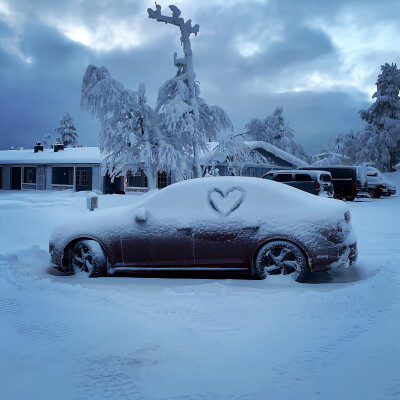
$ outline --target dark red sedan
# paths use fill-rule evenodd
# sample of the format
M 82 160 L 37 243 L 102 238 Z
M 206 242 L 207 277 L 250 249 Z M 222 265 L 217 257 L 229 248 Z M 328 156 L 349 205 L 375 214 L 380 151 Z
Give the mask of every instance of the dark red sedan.
M 350 223 L 350 214 L 343 202 L 311 195 L 273 181 L 243 177 L 218 177 L 194 179 L 174 184 L 148 196 L 134 205 L 88 212 L 87 216 L 76 223 L 60 227 L 53 232 L 49 245 L 52 261 L 55 267 L 65 272 L 84 271 L 91 277 L 111 275 L 117 271 L 219 271 L 246 273 L 262 279 L 268 274 L 288 274 L 297 281 L 302 282 L 310 272 L 325 271 L 332 268 L 348 266 L 357 259 L 356 238 Z

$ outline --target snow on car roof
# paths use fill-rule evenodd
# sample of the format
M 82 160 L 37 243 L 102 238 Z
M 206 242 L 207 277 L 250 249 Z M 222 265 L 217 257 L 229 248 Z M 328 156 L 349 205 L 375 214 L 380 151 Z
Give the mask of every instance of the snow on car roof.
M 101 164 L 102 158 L 98 147 L 79 147 L 77 148 L 66 148 L 57 152 L 52 149 L 45 149 L 36 153 L 35 153 L 33 149 L 15 150 L 4 150 L 0 151 L 0 164 Z
M 344 213 L 346 207 L 340 202 L 331 199 L 318 197 L 281 183 L 264 179 L 249 177 L 224 177 L 210 177 L 193 179 L 172 184 L 146 198 L 141 205 L 151 204 L 154 209 L 160 209 L 170 208 L 171 204 L 183 214 L 190 209 L 190 213 L 202 212 L 205 206 L 210 205 L 206 202 L 212 202 L 212 197 L 218 201 L 229 203 L 229 197 L 235 198 L 240 197 L 244 204 L 251 205 L 242 216 L 246 218 L 253 214 L 259 214 L 261 210 L 271 212 L 271 209 L 280 210 L 300 210 L 305 213 L 306 209 L 311 210 L 314 215 L 318 214 L 317 210 L 324 213 L 329 209 Z M 239 208 L 239 215 L 243 208 Z

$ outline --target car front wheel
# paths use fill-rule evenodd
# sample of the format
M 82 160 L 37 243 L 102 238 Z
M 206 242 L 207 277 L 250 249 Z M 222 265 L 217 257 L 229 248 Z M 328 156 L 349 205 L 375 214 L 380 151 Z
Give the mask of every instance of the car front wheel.
M 309 273 L 307 261 L 305 256 L 301 249 L 296 245 L 290 242 L 283 240 L 274 240 L 263 245 L 257 254 L 255 261 L 255 271 L 259 279 L 265 279 L 267 275 L 273 275 L 277 274 L 290 275 L 296 282 L 304 282 L 306 279 Z
M 84 239 L 77 242 L 73 248 L 72 255 L 72 266 L 74 271 L 77 272 L 81 271 L 87 273 L 89 277 L 98 277 L 107 275 L 107 262 L 105 254 L 99 243 L 93 240 Z

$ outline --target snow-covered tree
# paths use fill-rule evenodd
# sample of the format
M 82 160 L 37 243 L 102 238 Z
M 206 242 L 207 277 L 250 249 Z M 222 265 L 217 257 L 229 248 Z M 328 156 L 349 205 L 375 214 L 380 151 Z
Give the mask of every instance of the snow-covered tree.
M 54 139 L 52 134 L 45 134 L 41 142 L 44 148 L 49 149 L 54 143 Z
M 81 99 L 82 108 L 91 112 L 92 116 L 97 117 L 101 123 L 99 138 L 100 151 L 103 157 L 103 175 L 108 171 L 112 181 L 115 177 L 123 175 L 129 169 L 134 171 L 141 168 L 147 176 L 150 189 L 155 189 L 158 171 L 174 172 L 178 180 L 188 167 L 187 156 L 181 150 L 180 145 L 172 135 L 165 134 L 162 128 L 163 124 L 162 117 L 156 114 L 153 109 L 146 104 L 145 86 L 140 83 L 138 91 L 134 92 L 124 88 L 122 84 L 112 78 L 107 68 L 89 65 L 83 79 Z
M 73 122 L 73 120 L 68 111 L 59 122 L 59 127 L 55 129 L 60 138 L 62 144 L 66 147 L 78 147 L 78 136 L 76 128 Z
M 394 165 L 400 161 L 400 99 L 399 95 L 400 87 L 400 71 L 395 64 L 387 64 L 381 66 L 381 73 L 378 77 L 376 84 L 378 90 L 371 96 L 377 100 L 366 110 L 361 110 L 359 113 L 361 118 L 368 124 L 363 132 L 361 131 L 358 138 L 362 143 L 358 157 L 364 161 L 373 161 L 377 167 L 386 170 L 391 170 Z
M 191 34 L 197 35 L 199 28 L 198 24 L 193 26 L 190 19 L 185 22 L 180 16 L 181 12 L 175 5 L 168 6 L 172 12 L 172 16 L 161 15 L 161 6 L 156 4 L 156 9 L 147 9 L 149 18 L 179 27 L 181 35 L 181 43 L 183 47 L 184 57 L 178 59 L 175 52 L 174 57 L 174 64 L 178 70 L 176 76 L 163 84 L 159 91 L 155 112 L 162 115 L 164 123 L 163 128 L 167 134 L 175 136 L 177 141 L 181 143 L 183 151 L 192 157 L 193 177 L 201 177 L 201 172 L 199 160 L 200 152 L 206 150 L 206 141 L 215 140 L 217 132 L 223 129 L 232 129 L 232 123 L 223 109 L 217 106 L 209 106 L 200 96 L 199 84 L 195 81 L 196 76 L 193 65 L 193 58 L 190 39 Z
M 283 114 L 283 108 L 278 106 L 272 114 L 263 119 L 254 118 L 246 125 L 246 129 L 248 136 L 248 140 L 264 141 L 273 145 L 305 161 L 309 161 L 309 157 L 299 143 L 294 140 L 294 131 L 285 121 Z
M 264 164 L 268 161 L 257 151 L 248 146 L 246 142 L 246 134 L 239 134 L 235 135 L 231 134 L 222 139 L 213 151 L 213 152 L 209 159 L 205 164 L 203 169 L 203 173 L 207 172 L 211 166 L 215 165 L 215 162 L 226 163 L 229 171 L 231 175 L 242 175 L 244 169 L 250 165 L 248 164 Z

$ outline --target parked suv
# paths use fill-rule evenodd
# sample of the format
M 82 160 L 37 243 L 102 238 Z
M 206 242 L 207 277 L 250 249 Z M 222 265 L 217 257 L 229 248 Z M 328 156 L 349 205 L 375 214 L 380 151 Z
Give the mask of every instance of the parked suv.
M 330 172 L 315 170 L 275 170 L 267 173 L 262 178 L 281 182 L 304 191 L 316 195 L 328 197 L 333 197 L 334 193 L 333 194 L 332 178 Z
M 364 168 L 352 166 L 316 166 L 314 167 L 303 167 L 298 170 L 321 170 L 331 173 L 334 192 L 334 197 L 341 200 L 345 199 L 352 202 L 356 197 L 363 195 L 368 195 L 367 188 L 367 182 Z

